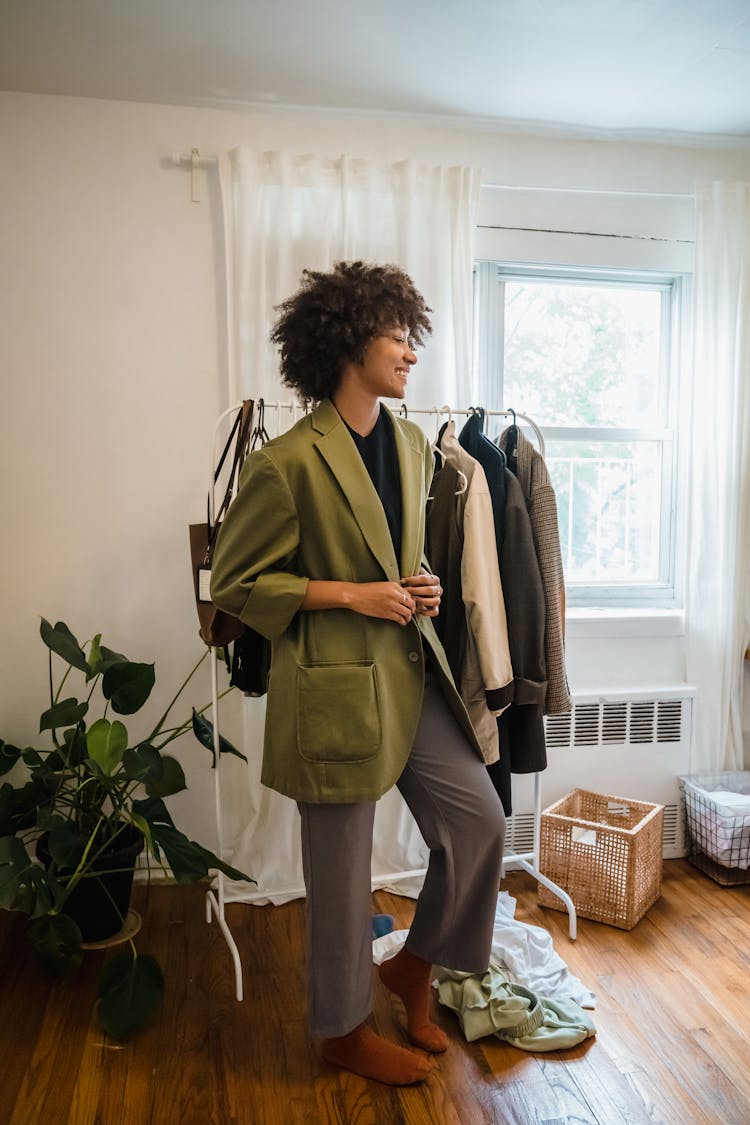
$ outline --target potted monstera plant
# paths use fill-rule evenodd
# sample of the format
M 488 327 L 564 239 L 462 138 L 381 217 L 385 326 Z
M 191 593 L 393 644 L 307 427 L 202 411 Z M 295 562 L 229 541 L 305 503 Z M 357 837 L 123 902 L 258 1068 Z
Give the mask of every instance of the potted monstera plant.
M 0 741 L 0 775 L 13 776 L 0 786 L 0 908 L 22 911 L 29 915 L 28 935 L 39 956 L 56 976 L 70 976 L 80 966 L 86 944 L 121 939 L 124 950 L 105 963 L 98 985 L 97 1012 L 101 1023 L 112 1036 L 122 1041 L 149 1020 L 160 1005 L 165 983 L 155 958 L 139 953 L 127 933 L 129 898 L 137 856 L 145 850 L 149 865 L 169 868 L 177 882 L 194 882 L 217 868 L 233 879 L 254 881 L 178 830 L 163 799 L 186 789 L 185 774 L 177 758 L 164 752 L 166 746 L 190 730 L 215 757 L 212 726 L 196 709 L 183 723 L 167 726 L 172 709 L 209 650 L 201 657 L 152 729 L 133 738 L 120 716 L 136 715 L 148 700 L 155 683 L 154 664 L 135 662 L 102 644 L 100 634 L 82 645 L 62 621 L 53 626 L 43 618 L 40 633 L 49 655 L 50 704 L 41 715 L 38 732 L 47 745 L 21 748 Z M 220 750 L 243 757 L 223 737 Z M 78 677 L 79 689 L 73 693 L 70 676 Z

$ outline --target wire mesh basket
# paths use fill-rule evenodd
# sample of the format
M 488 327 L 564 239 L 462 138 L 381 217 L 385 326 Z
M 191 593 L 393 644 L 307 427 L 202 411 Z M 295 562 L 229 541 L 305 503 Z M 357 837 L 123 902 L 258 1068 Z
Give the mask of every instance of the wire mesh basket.
M 687 775 L 680 778 L 684 798 L 688 845 L 688 857 L 693 864 L 708 874 L 717 882 L 726 886 L 750 883 L 750 771 L 714 771 Z

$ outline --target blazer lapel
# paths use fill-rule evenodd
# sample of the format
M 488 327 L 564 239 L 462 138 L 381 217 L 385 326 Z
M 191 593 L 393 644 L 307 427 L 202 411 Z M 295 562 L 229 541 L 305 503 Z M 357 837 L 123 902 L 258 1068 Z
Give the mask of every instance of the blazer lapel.
M 401 577 L 412 576 L 419 572 L 423 548 L 425 529 L 425 513 L 426 497 L 423 492 L 424 484 L 424 466 L 422 449 L 417 446 L 410 432 L 401 426 L 398 418 L 391 415 L 394 426 L 399 462 L 402 498 Z
M 312 425 L 322 435 L 314 444 L 336 479 L 371 551 L 389 580 L 397 580 L 399 576 L 398 566 L 383 506 L 362 460 L 349 434 L 334 405 L 328 400 L 324 400 L 313 410 Z M 404 485 L 402 468 L 402 490 Z M 404 514 L 407 505 L 404 500 Z

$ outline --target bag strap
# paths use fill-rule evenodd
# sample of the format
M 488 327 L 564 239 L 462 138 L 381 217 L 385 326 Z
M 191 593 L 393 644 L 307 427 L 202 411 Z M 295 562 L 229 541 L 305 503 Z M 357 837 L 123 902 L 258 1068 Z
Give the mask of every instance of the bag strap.
M 243 402 L 241 409 L 237 411 L 230 433 L 214 473 L 214 484 L 217 483 L 224 463 L 228 454 L 242 419 L 245 403 Z
M 210 555 L 221 519 L 228 509 L 238 482 L 240 472 L 248 451 L 252 426 L 254 406 L 253 399 L 244 400 L 235 420 L 227 443 L 221 456 L 214 478 L 216 482 L 224 462 L 234 442 L 234 453 L 225 491 L 221 504 L 215 514 L 213 525 L 210 519 L 210 502 L 208 506 L 209 513 L 207 517 L 208 535 L 207 558 Z
M 235 445 L 232 467 L 228 479 L 227 486 L 221 508 L 227 509 L 238 483 L 239 475 L 246 456 L 253 416 L 253 400 L 244 400 L 240 412 L 241 424 Z
M 238 439 L 237 448 L 239 458 L 237 465 L 237 484 L 239 480 L 239 474 L 246 458 L 251 449 L 251 435 L 253 416 L 253 400 L 246 400 L 243 404 L 243 411 L 247 407 L 243 421 L 242 431 Z M 258 403 L 262 405 L 262 398 Z

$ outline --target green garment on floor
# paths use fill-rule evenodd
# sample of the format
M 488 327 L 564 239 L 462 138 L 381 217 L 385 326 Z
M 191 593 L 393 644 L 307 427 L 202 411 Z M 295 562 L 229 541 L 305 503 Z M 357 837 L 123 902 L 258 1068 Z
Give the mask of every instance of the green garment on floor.
M 573 1047 L 597 1032 L 590 1016 L 573 1000 L 541 997 L 521 985 L 511 982 L 504 970 L 492 963 L 485 974 L 468 974 L 435 967 L 435 976 L 438 981 L 438 997 L 440 1002 L 456 1012 L 468 1042 L 493 1035 L 529 1052 L 544 1052 Z

